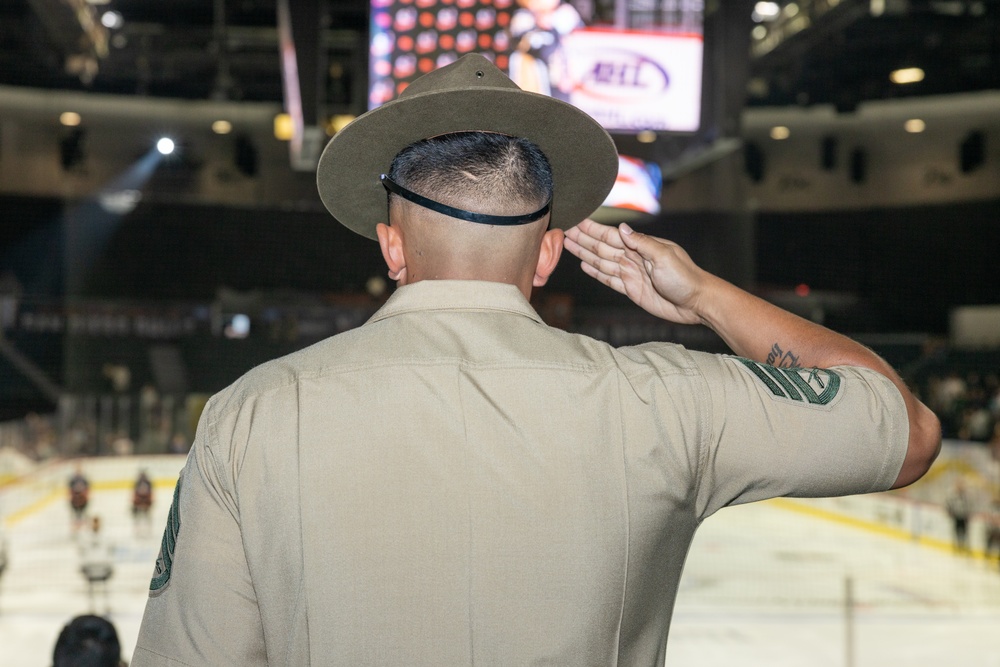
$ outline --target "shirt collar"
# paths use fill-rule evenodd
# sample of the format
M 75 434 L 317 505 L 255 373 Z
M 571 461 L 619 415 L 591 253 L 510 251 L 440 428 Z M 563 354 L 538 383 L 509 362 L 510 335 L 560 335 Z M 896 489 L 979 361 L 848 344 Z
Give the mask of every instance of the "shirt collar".
M 371 323 L 404 313 L 435 310 L 453 310 L 501 311 L 525 316 L 541 324 L 543 321 L 516 286 L 498 282 L 459 280 L 424 280 L 398 288 L 387 301 L 371 318 Z

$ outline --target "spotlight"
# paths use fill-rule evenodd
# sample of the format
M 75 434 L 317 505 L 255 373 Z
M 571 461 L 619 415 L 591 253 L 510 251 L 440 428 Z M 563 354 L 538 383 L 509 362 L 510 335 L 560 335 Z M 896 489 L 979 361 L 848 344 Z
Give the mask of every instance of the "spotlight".
M 225 325 L 223 333 L 226 338 L 233 339 L 242 339 L 249 337 L 251 326 L 251 320 L 249 316 L 245 314 L 233 314 Z
M 82 121 L 80 114 L 72 111 L 66 111 L 61 114 L 59 118 L 61 125 L 68 127 L 75 127 L 80 125 Z
M 157 141 L 156 146 L 157 151 L 162 155 L 166 156 L 172 154 L 175 149 L 175 142 L 171 139 L 167 137 L 162 137 Z
M 282 113 L 275 116 L 273 122 L 273 130 L 275 138 L 282 141 L 290 141 L 294 132 L 293 122 L 290 115 L 286 113 Z
M 925 77 L 925 73 L 923 69 L 916 67 L 898 69 L 890 73 L 890 79 L 894 84 L 902 85 L 921 82 Z
M 753 14 L 754 20 L 758 22 L 767 21 L 772 21 L 778 18 L 781 12 L 781 8 L 777 2 L 769 1 L 763 1 L 755 3 Z
M 102 14 L 100 19 L 102 24 L 107 28 L 112 29 L 118 29 L 122 27 L 124 21 L 121 13 L 116 11 L 107 11 Z

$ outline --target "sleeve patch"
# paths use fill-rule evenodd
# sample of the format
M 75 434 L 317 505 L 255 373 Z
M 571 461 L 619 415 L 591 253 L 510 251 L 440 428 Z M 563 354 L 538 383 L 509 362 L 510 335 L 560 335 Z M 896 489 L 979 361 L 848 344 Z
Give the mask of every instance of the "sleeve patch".
M 175 488 L 173 498 L 163 536 L 159 553 L 156 562 L 153 576 L 150 583 L 150 593 L 155 593 L 162 590 L 169 583 L 175 549 L 180 527 L 180 495 L 181 479 L 179 479 Z
M 833 370 L 813 368 L 780 368 L 743 358 L 736 359 L 752 372 L 754 376 L 766 386 L 775 397 L 816 405 L 827 405 L 837 396 L 841 385 L 841 376 Z

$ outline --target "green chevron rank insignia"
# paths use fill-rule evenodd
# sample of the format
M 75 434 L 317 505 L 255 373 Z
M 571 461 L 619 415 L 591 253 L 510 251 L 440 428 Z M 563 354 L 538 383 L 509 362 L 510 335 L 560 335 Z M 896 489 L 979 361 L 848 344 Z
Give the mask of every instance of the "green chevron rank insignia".
M 748 369 L 777 397 L 814 405 L 828 405 L 837 395 L 841 385 L 841 375 L 829 369 L 805 368 L 780 368 L 743 358 L 736 359 Z
M 164 532 L 159 553 L 156 562 L 153 576 L 150 583 L 150 593 L 154 594 L 162 590 L 169 583 L 175 549 L 180 527 L 180 506 L 179 497 L 182 479 L 178 479 L 175 489 Z

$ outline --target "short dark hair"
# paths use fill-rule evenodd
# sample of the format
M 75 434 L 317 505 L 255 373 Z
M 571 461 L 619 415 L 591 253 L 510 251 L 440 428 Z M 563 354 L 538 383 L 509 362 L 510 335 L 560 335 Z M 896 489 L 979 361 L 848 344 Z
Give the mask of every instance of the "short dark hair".
M 118 667 L 121 663 L 121 649 L 118 636 L 113 624 L 105 618 L 94 615 L 83 615 L 75 618 L 62 629 L 55 644 L 53 655 L 53 667 Z
M 392 163 L 388 176 L 404 187 L 433 200 L 449 204 L 473 198 L 482 209 L 476 212 L 499 214 L 518 214 L 537 209 L 551 199 L 553 188 L 552 172 L 548 159 L 537 145 L 527 139 L 490 132 L 471 131 L 446 134 L 415 142 L 398 153 Z

